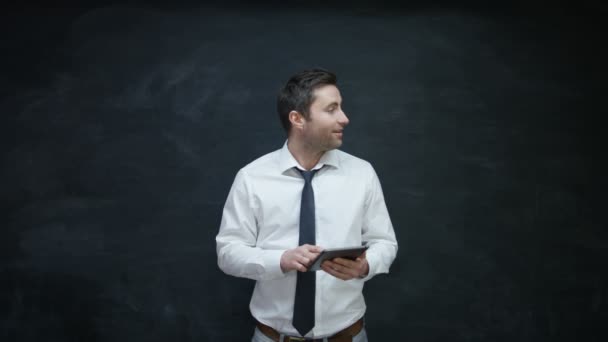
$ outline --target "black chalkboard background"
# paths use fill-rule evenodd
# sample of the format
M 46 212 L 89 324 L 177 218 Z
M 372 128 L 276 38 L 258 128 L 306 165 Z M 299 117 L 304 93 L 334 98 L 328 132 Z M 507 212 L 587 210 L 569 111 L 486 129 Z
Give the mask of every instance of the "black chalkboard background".
M 247 341 L 254 330 L 247 306 L 254 282 L 224 275 L 217 267 L 215 242 L 225 198 L 237 170 L 256 157 L 281 147 L 285 138 L 275 113 L 275 94 L 288 76 L 304 68 L 320 66 L 337 72 L 350 122 L 342 149 L 372 162 L 380 177 L 401 248 L 389 275 L 377 277 L 366 285 L 368 331 L 371 341 L 605 341 L 608 304 L 608 234 L 606 228 L 606 174 L 602 119 L 606 114 L 606 36 L 601 32 L 607 7 L 587 0 L 567 7 L 538 2 L 500 2 L 497 8 L 473 2 L 415 2 L 403 7 L 389 2 L 343 1 L 330 6 L 317 2 L 268 2 L 255 5 L 232 1 L 200 3 L 101 1 L 87 4 L 6 9 L 2 10 L 0 110 L 1 173 L 0 294 L 0 341 Z

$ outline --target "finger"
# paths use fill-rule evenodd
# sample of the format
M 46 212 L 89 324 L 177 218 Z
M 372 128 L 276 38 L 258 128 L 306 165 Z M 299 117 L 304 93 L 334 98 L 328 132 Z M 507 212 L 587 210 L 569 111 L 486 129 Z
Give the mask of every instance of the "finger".
M 330 266 L 326 263 L 325 263 L 321 266 L 322 270 L 335 277 L 342 279 L 346 276 L 341 273 Z
M 305 252 L 307 253 L 303 253 L 302 256 L 303 256 L 311 260 L 312 260 L 316 259 L 319 255 L 321 253 L 317 253 Z
M 326 261 L 325 264 L 327 268 L 331 269 L 336 272 L 338 272 L 342 274 L 346 274 L 348 273 L 347 268 L 341 265 L 331 261 Z
M 301 263 L 295 262 L 296 267 L 296 271 L 297 270 L 301 272 L 306 272 L 307 270 L 307 268 L 303 265 Z
M 322 265 L 322 269 L 329 274 L 333 276 L 342 280 L 349 280 L 353 278 L 350 275 L 346 274 L 345 274 L 329 266 L 330 265 L 325 263 Z
M 366 260 L 361 260 L 353 261 L 348 259 L 340 258 L 335 258 L 330 261 L 326 261 L 331 268 L 339 270 L 342 273 L 348 274 L 355 278 L 357 278 L 364 274 L 367 275 L 368 271 L 368 265 Z
M 325 260 L 322 264 L 321 266 L 326 266 L 332 268 L 335 266 L 335 262 L 334 264 L 331 260 Z
M 336 258 L 332 260 L 334 263 L 347 267 L 351 268 L 356 267 L 357 262 L 348 259 L 342 258 Z
M 328 264 L 328 266 L 337 271 L 343 274 L 346 274 L 352 277 L 357 277 L 360 272 L 360 268 L 362 267 L 356 263 L 346 259 L 338 258 L 337 258 L 330 264 Z M 338 259 L 340 259 L 344 262 L 339 263 L 334 261 Z
M 314 245 L 312 245 L 306 244 L 302 246 L 307 252 L 314 253 L 320 253 L 323 249 L 322 247 Z
M 305 256 L 298 256 L 297 261 L 301 264 L 306 267 L 311 263 L 312 259 Z

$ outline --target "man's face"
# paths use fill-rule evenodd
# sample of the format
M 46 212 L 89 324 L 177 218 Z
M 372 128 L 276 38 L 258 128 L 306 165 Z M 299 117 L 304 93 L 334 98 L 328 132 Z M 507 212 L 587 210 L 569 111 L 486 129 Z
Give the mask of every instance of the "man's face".
M 304 122 L 304 142 L 311 147 L 317 150 L 326 151 L 340 147 L 342 145 L 343 131 L 344 127 L 350 122 L 342 108 L 342 99 L 339 91 L 337 87 L 333 85 L 326 85 L 313 90 L 314 100 L 309 109 L 309 119 Z

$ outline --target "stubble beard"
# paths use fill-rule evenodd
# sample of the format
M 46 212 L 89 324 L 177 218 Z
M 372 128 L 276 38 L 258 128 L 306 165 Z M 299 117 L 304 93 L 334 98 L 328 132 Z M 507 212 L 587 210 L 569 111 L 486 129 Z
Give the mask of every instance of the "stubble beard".
M 338 149 L 343 143 L 342 139 L 335 137 L 333 132 L 330 132 L 329 135 L 324 136 L 320 137 L 319 136 L 315 137 L 309 137 L 309 141 L 308 145 L 313 149 L 323 153 L 331 150 Z
M 332 135 L 334 135 L 333 131 L 330 136 L 324 144 L 325 149 L 323 150 L 328 151 L 335 149 L 338 149 L 342 144 L 342 140 L 337 138 Z

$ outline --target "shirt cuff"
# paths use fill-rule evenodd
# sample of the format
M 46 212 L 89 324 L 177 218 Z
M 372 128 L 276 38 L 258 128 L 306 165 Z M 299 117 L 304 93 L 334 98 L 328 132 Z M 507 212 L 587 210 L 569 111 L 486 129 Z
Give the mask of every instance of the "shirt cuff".
M 267 280 L 280 278 L 285 276 L 280 266 L 281 257 L 286 250 L 265 250 L 262 256 L 263 267 L 265 271 L 264 273 L 263 280 Z
M 360 279 L 367 281 L 371 279 L 375 276 L 378 269 L 378 257 L 372 253 L 369 253 L 369 250 L 366 254 L 366 259 L 368 263 L 368 274 Z

